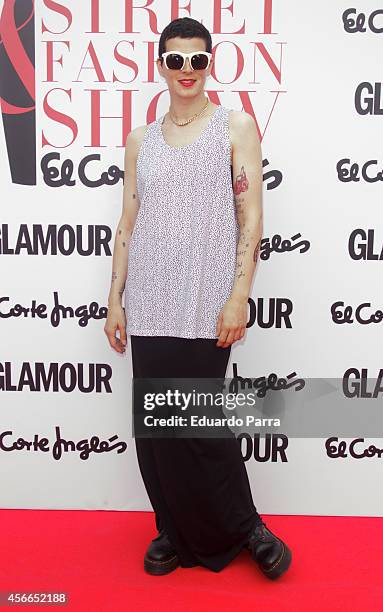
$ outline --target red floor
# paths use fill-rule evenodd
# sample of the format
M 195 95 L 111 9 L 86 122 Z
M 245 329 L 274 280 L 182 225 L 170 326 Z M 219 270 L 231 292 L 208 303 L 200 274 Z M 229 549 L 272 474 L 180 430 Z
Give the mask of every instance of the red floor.
M 63 591 L 69 593 L 70 603 L 62 609 L 85 612 L 149 611 L 223 611 L 234 610 L 305 612 L 319 610 L 327 612 L 383 611 L 383 588 L 380 564 L 383 546 L 383 518 L 272 516 L 262 515 L 268 526 L 288 543 L 293 553 L 293 560 L 288 572 L 276 582 L 269 581 L 262 575 L 246 550 L 219 574 L 201 567 L 178 569 L 166 576 L 153 577 L 144 573 L 142 565 L 143 554 L 150 540 L 155 534 L 153 515 L 148 512 L 0 510 L 1 530 L 1 552 L 0 591 Z M 43 608 L 29 605 L 12 608 L 34 610 Z

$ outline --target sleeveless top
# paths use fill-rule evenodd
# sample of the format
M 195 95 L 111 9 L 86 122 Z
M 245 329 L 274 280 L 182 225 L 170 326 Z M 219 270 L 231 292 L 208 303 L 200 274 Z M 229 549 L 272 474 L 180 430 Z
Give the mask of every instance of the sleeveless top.
M 165 115 L 149 124 L 139 150 L 136 163 L 137 193 L 140 203 L 128 251 L 128 268 L 125 289 L 125 309 L 128 335 L 171 336 L 186 338 L 217 338 L 216 328 L 219 312 L 229 297 L 235 277 L 237 240 L 239 231 L 235 211 L 234 195 L 232 185 L 229 122 L 230 109 L 218 105 L 199 137 L 190 144 L 178 147 L 167 144 L 164 138 L 161 125 Z

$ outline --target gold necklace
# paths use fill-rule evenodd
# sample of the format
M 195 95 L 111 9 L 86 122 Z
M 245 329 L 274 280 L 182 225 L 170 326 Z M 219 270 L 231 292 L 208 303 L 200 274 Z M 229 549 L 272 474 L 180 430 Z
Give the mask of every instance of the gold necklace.
M 170 108 L 169 111 L 169 116 L 173 123 L 179 126 L 183 126 L 188 124 L 199 116 L 207 107 L 209 103 L 209 98 L 206 98 L 206 102 L 204 106 L 201 111 L 192 116 L 192 117 L 185 122 L 181 123 L 178 122 L 174 120 L 170 112 Z

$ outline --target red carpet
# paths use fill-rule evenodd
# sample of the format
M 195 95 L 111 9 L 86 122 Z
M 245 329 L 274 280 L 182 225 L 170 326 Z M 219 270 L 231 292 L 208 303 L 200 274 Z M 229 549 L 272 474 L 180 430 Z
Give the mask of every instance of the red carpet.
M 214 573 L 202 567 L 178 569 L 166 576 L 151 576 L 144 573 L 142 560 L 146 548 L 155 531 L 153 515 L 148 512 L 0 510 L 2 559 L 0 577 L 0 591 L 61 591 L 69 594 L 69 606 L 48 608 L 87 612 L 148 611 L 199 611 L 209 609 L 215 611 L 241 610 L 294 612 L 318 610 L 327 611 L 383 611 L 383 589 L 380 564 L 383 545 L 383 518 L 273 516 L 262 515 L 268 526 L 288 543 L 294 555 L 289 571 L 277 581 L 271 582 L 262 575 L 246 550 L 220 573 Z M 30 605 L 11 608 L 34 610 L 46 608 Z

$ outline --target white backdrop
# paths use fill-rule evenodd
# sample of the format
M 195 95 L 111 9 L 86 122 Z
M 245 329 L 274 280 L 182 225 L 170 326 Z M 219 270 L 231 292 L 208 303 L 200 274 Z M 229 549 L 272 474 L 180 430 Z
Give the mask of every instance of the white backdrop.
M 60 304 L 74 308 L 96 302 L 101 309 L 106 306 L 111 274 L 111 250 L 122 203 L 123 179 L 91 185 L 113 166 L 123 170 L 124 142 L 129 129 L 149 122 L 167 111 L 170 100 L 154 64 L 160 32 L 174 16 L 191 16 L 203 22 L 212 34 L 215 51 L 215 71 L 205 87 L 213 102 L 254 114 L 260 130 L 264 163 L 264 237 L 290 239 L 298 233 L 311 245 L 307 251 L 274 252 L 259 263 L 251 297 L 268 308 L 273 297 L 292 302 L 291 328 L 254 325 L 248 329 L 244 341 L 234 345 L 226 376 L 232 376 L 234 363 L 242 376 L 284 376 L 342 378 L 347 368 L 366 368 L 371 379 L 379 373 L 381 326 L 333 323 L 330 306 L 337 301 L 353 306 L 370 301 L 372 311 L 381 308 L 381 260 L 353 260 L 348 251 L 349 236 L 356 228 L 375 230 L 375 251 L 379 254 L 383 241 L 380 181 L 366 182 L 360 169 L 368 160 L 378 160 L 367 173 L 378 175 L 382 162 L 381 36 L 373 29 L 383 27 L 383 14 L 368 20 L 380 3 L 364 0 L 357 10 L 366 16 L 365 31 L 352 32 L 356 24 L 344 22 L 348 10 L 352 21 L 357 15 L 342 0 L 265 2 L 238 0 L 213 4 L 195 0 L 177 15 L 170 15 L 171 2 L 155 1 L 147 8 L 124 13 L 125 1 L 100 2 L 100 15 L 91 14 L 91 1 L 35 2 L 34 29 L 35 63 L 35 109 L 28 114 L 26 124 L 7 124 L 5 103 L 29 107 L 26 91 L 31 70 L 11 34 L 15 32 L 4 2 L 0 78 L 4 129 L 0 130 L 1 229 L 0 256 L 1 410 L 0 507 L 13 508 L 151 510 L 139 473 L 131 431 L 131 372 L 130 343 L 125 357 L 111 351 L 103 331 L 104 318 L 92 318 L 83 326 L 76 317 L 61 318 L 56 326 L 50 317 L 56 291 Z M 383 494 L 379 484 L 383 459 L 333 459 L 326 456 L 324 439 L 288 439 L 285 461 L 246 461 L 256 506 L 260 513 L 383 516 Z M 66 237 L 75 226 L 104 226 L 114 233 L 100 254 L 56 253 L 26 247 L 25 235 L 17 254 L 18 237 L 23 230 L 33 236 L 33 226 L 70 226 L 62 231 Z M 82 458 L 79 447 L 54 455 L 57 426 L 62 437 L 75 443 L 93 436 L 122 443 L 120 454 L 114 447 Z M 52 363 L 63 370 L 56 390 L 33 389 L 37 363 L 47 370 Z M 64 390 L 75 370 L 83 368 L 86 385 L 89 371 L 96 369 L 108 382 L 86 393 L 80 390 L 78 378 L 73 390 Z M 36 136 L 36 183 L 21 161 L 21 179 L 12 181 L 11 167 L 33 148 L 33 130 Z M 358 180 L 346 182 L 338 177 L 337 165 L 343 158 L 359 165 Z M 33 303 L 46 305 L 46 319 L 30 312 L 20 316 L 7 316 L 16 304 L 32 309 Z M 33 442 L 34 435 L 48 440 L 39 447 L 11 449 L 19 437 Z M 20 14 L 30 15 L 29 2 L 15 2 Z M 85 166 L 85 177 L 80 166 L 86 155 L 100 156 Z M 27 29 L 20 28 L 15 38 L 26 45 Z M 366 114 L 363 110 L 375 94 L 375 107 Z M 46 166 L 58 170 L 57 176 L 46 173 Z M 11 65 L 17 75 L 10 78 Z M 372 441 L 383 447 L 381 438 Z

